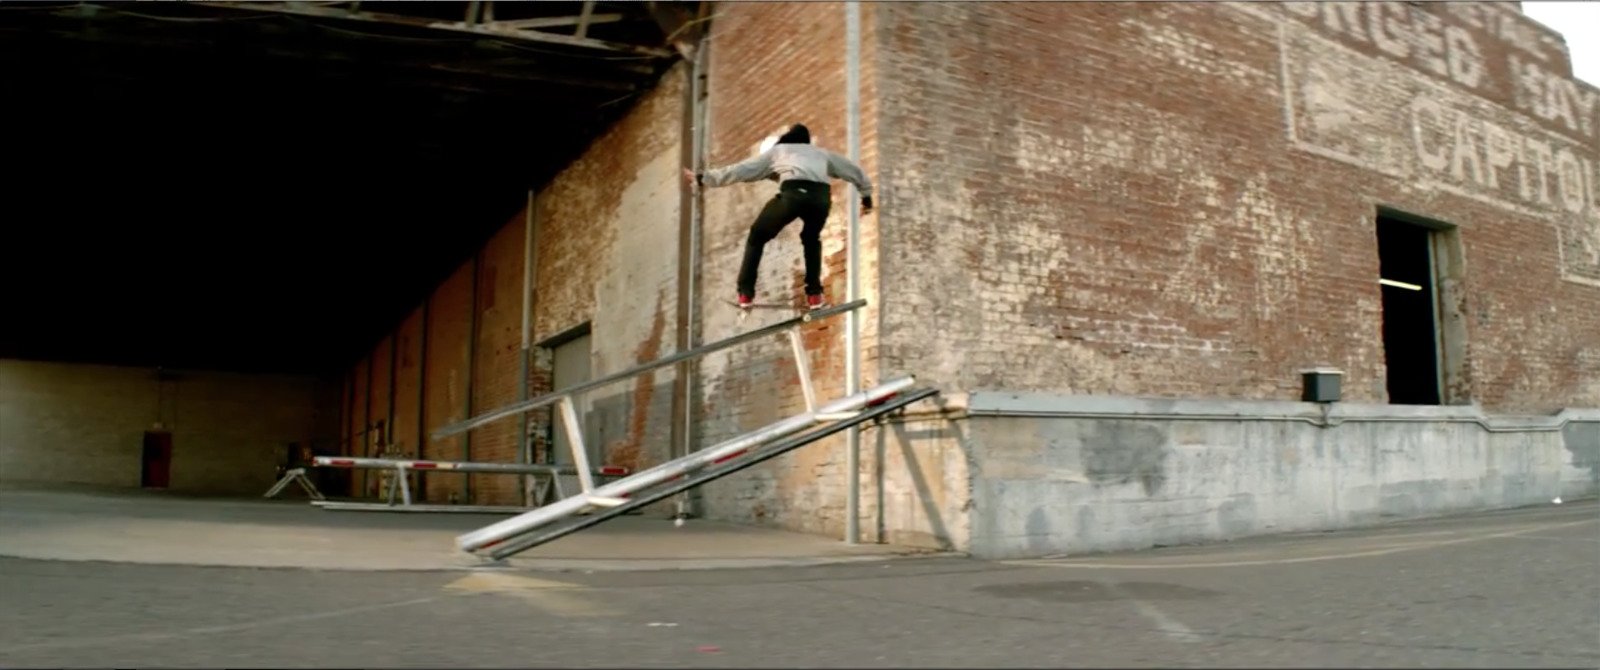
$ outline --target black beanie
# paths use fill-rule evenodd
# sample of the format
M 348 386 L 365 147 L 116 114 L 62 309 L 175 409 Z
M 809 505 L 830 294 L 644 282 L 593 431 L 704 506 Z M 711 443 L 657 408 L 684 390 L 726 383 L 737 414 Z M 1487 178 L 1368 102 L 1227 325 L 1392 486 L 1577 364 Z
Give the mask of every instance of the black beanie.
M 809 129 L 804 125 L 796 123 L 792 125 L 785 133 L 778 138 L 775 144 L 810 144 L 810 138 Z

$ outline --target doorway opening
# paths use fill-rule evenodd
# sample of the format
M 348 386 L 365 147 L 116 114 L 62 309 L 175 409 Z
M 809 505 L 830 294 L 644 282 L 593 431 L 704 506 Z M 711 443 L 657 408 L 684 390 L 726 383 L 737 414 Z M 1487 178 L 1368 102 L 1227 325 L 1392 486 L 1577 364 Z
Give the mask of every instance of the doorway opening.
M 163 430 L 152 430 L 144 432 L 142 454 L 141 487 L 146 488 L 165 489 L 170 486 L 170 481 L 172 450 L 172 437 L 170 432 Z
M 1460 284 L 1461 263 L 1458 234 L 1453 226 L 1380 209 L 1376 222 L 1382 309 L 1382 338 L 1387 371 L 1386 386 L 1389 404 L 1422 405 L 1456 404 L 1466 400 L 1462 355 L 1460 298 L 1454 288 Z
M 551 391 L 557 391 L 590 381 L 592 377 L 592 335 L 591 324 L 585 323 L 540 343 L 539 346 L 550 351 L 551 369 Z M 560 406 L 551 406 L 549 419 L 545 425 L 547 432 L 545 442 L 548 447 L 545 458 L 548 463 L 560 465 L 573 465 L 571 448 L 564 424 L 556 414 Z M 600 464 L 602 453 L 591 418 L 593 404 L 587 393 L 574 406 L 587 455 L 592 466 Z M 561 475 L 564 491 L 579 491 L 577 476 Z

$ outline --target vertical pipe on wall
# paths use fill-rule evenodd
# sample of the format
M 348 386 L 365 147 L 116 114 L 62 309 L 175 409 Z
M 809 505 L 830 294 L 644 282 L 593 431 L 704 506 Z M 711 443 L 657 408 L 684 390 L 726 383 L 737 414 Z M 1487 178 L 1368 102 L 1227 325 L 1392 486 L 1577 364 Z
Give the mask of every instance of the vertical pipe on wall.
M 527 400 L 530 396 L 531 338 L 532 310 L 535 275 L 535 241 L 537 194 L 535 190 L 528 189 L 525 219 L 521 330 L 521 352 L 519 368 L 519 400 Z M 526 464 L 533 462 L 533 450 L 529 430 L 529 414 L 525 412 L 520 415 L 519 428 L 519 462 Z M 519 496 L 525 506 L 532 506 L 530 476 L 518 476 Z
M 696 282 L 698 263 L 697 219 L 700 211 L 698 191 L 685 184 L 680 187 L 680 219 L 678 283 L 679 287 L 676 348 L 683 352 L 695 346 L 694 329 L 696 314 Z M 699 152 L 701 136 L 699 122 L 699 102 L 703 90 L 701 66 L 703 55 L 703 40 L 693 51 L 686 70 L 687 82 L 682 110 L 682 131 L 680 147 L 682 167 L 693 171 L 700 168 Z M 677 366 L 673 396 L 674 426 L 671 432 L 672 445 L 671 456 L 677 458 L 689 453 L 693 422 L 692 383 L 695 363 L 687 361 Z
M 709 115 L 707 73 L 709 38 L 703 32 L 696 43 L 691 68 L 691 103 L 688 110 L 691 125 L 690 152 L 690 168 L 697 172 L 705 167 L 709 132 Z M 685 348 L 691 348 L 697 345 L 695 326 L 698 320 L 698 286 L 700 251 L 704 215 L 703 190 L 694 190 L 689 201 L 690 209 L 687 258 L 690 265 L 687 274 L 685 338 Z M 681 417 L 684 445 L 680 457 L 693 451 L 696 388 L 694 387 L 695 369 L 691 363 L 684 366 L 684 400 Z M 702 493 L 701 488 L 697 487 L 686 492 L 687 498 L 680 499 L 678 512 L 681 516 L 696 507 Z
M 463 398 L 463 415 L 467 418 L 472 417 L 475 374 L 479 308 L 478 301 L 482 249 L 472 256 L 471 267 L 471 285 L 469 301 L 469 314 L 465 378 Z M 462 461 L 471 461 L 471 430 L 462 435 Z M 473 504 L 472 487 L 473 475 L 467 474 L 465 478 L 463 504 Z
M 850 160 L 860 163 L 860 72 L 860 2 L 850 1 L 845 3 L 846 37 L 846 71 L 847 149 Z M 860 541 L 860 460 L 861 434 L 857 426 L 847 428 L 847 468 L 849 477 L 846 506 L 846 542 L 853 544 Z M 848 189 L 847 301 L 860 299 L 860 214 L 857 189 L 852 185 Z M 853 395 L 860 390 L 860 342 L 861 310 L 852 310 L 847 316 L 845 363 L 845 396 Z
M 427 441 L 425 428 L 427 412 L 426 401 L 426 372 L 428 361 L 428 348 L 429 312 L 431 292 L 424 297 L 421 309 L 421 323 L 419 341 L 417 433 L 417 458 L 425 461 L 428 457 L 425 447 Z M 418 485 L 419 499 L 427 500 L 427 472 L 418 470 Z

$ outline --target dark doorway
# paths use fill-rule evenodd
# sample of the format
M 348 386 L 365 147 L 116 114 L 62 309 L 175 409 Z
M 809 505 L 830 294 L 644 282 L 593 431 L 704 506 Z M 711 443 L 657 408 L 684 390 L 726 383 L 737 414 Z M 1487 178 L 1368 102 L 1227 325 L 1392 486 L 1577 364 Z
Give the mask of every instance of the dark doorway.
M 169 431 L 146 431 L 143 438 L 141 487 L 164 489 L 169 487 L 172 451 L 172 437 Z
M 1439 369 L 1439 336 L 1432 229 L 1381 215 L 1377 219 L 1377 228 L 1382 306 L 1382 334 L 1387 372 L 1386 385 L 1390 404 L 1441 405 L 1441 387 Z

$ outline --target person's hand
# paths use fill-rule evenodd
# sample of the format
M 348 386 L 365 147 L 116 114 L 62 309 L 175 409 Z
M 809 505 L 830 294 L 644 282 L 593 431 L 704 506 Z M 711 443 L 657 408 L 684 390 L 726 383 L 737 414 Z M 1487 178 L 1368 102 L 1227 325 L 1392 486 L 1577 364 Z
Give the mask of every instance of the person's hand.
M 873 202 L 870 196 L 861 198 L 861 214 L 864 216 L 870 214 L 874 211 Z
M 683 169 L 683 177 L 691 189 L 698 186 L 698 181 L 695 172 L 687 168 Z

